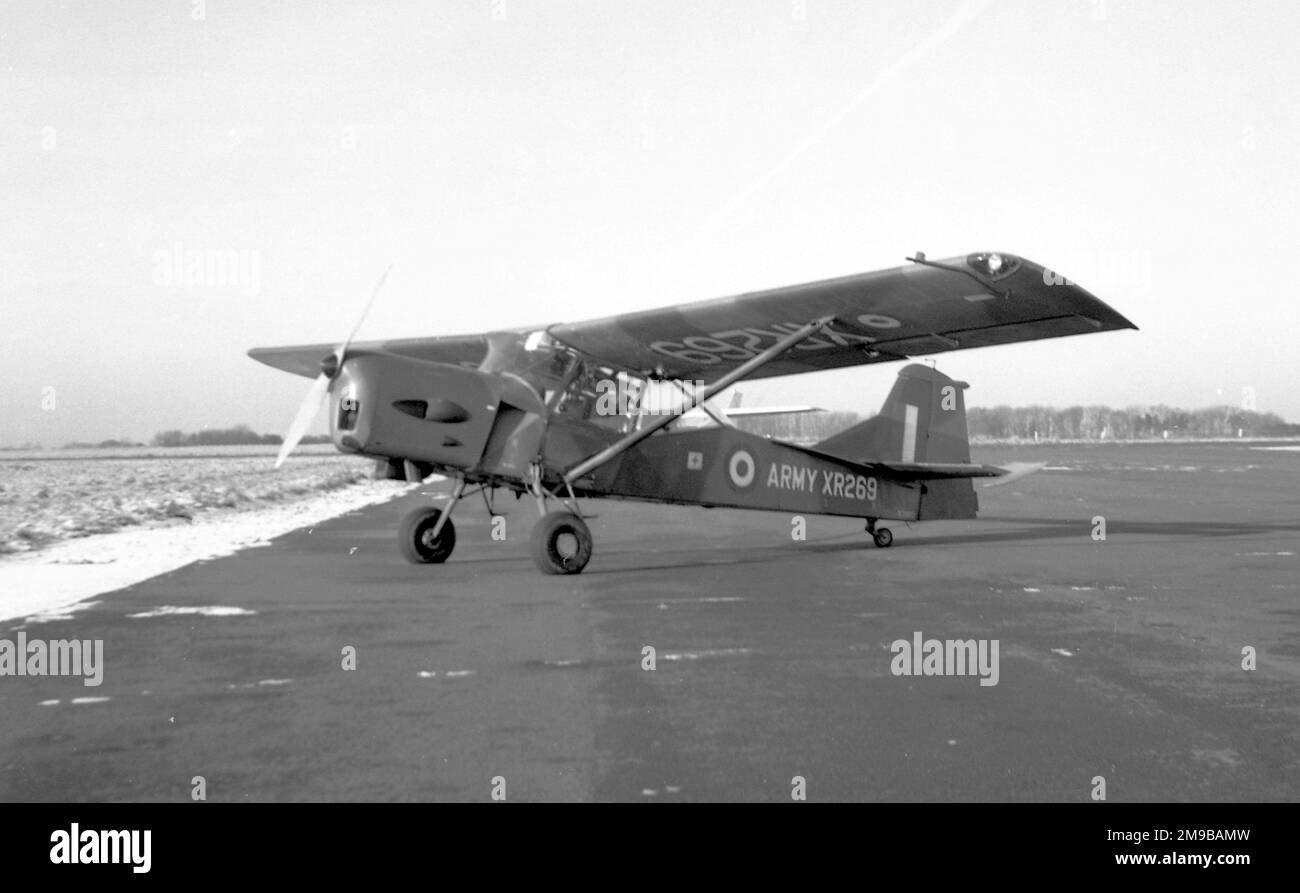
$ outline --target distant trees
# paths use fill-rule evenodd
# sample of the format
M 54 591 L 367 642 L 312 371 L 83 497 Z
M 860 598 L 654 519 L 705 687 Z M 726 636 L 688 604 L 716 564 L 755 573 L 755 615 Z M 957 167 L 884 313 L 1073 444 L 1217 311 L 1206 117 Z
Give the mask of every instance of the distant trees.
M 116 439 L 108 439 L 97 443 L 79 442 L 71 442 L 64 444 L 63 449 L 99 449 L 141 447 L 145 444 L 128 440 Z
M 204 429 L 196 432 L 186 433 L 179 430 L 169 430 L 160 432 L 153 437 L 152 446 L 160 447 L 271 444 L 280 443 L 280 438 L 275 435 L 259 435 L 246 425 L 238 425 L 234 427 L 221 429 Z
M 179 430 L 169 430 L 156 433 L 150 444 L 155 447 L 219 446 L 230 445 L 280 445 L 284 439 L 278 434 L 258 434 L 247 425 L 242 424 L 230 428 L 214 429 L 203 429 L 199 431 L 186 433 Z M 302 438 L 303 444 L 324 443 L 331 441 L 328 436 L 314 435 Z
M 1300 435 L 1300 424 L 1290 424 L 1274 413 L 1261 413 L 1229 406 L 1216 406 L 1193 410 L 1185 410 L 1162 405 L 1119 409 L 1102 406 L 1072 407 L 1061 409 L 1039 406 L 1013 407 L 1005 406 L 968 408 L 968 428 L 972 439 L 1077 440 L 1123 440 L 1164 438 L 1197 438 L 1276 437 Z
M 1274 413 L 1261 413 L 1223 405 L 1188 411 L 1162 405 L 1116 409 L 1099 405 L 1056 408 L 1037 405 L 1015 407 L 974 407 L 967 410 L 969 434 L 972 440 L 1119 440 L 1162 439 L 1167 431 L 1170 439 L 1300 436 L 1300 424 L 1289 423 Z M 796 442 L 814 443 L 861 421 L 863 417 L 851 412 L 819 412 L 735 419 L 737 426 L 748 432 Z

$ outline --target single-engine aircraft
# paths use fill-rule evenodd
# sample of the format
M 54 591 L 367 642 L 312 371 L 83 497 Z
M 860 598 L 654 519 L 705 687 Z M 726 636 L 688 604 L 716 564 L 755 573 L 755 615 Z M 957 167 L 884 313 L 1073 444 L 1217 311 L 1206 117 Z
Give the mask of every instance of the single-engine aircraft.
M 1135 325 L 1082 288 L 1029 260 L 1006 253 L 982 252 L 935 262 L 918 253 L 904 267 L 604 318 L 475 334 L 352 343 L 360 322 L 344 343 L 252 349 L 252 359 L 315 380 L 282 445 L 277 467 L 301 440 L 323 403 L 328 401 L 331 438 L 339 451 L 376 458 L 378 477 L 416 482 L 438 473 L 454 482 L 445 508 L 419 507 L 400 524 L 400 551 L 413 563 L 443 563 L 457 541 L 450 515 L 463 498 L 480 492 L 491 514 L 500 488 L 535 500 L 542 517 L 531 535 L 531 554 L 541 572 L 579 574 L 592 556 L 593 541 L 578 500 L 604 498 L 861 518 L 876 547 L 890 547 L 894 536 L 879 520 L 974 519 L 979 504 L 971 479 L 1007 475 L 1009 469 L 971 463 L 963 391 L 968 386 L 922 364 L 905 365 L 879 414 L 809 447 L 740 431 L 709 400 L 738 381 L 894 361 L 941 352 L 1129 328 Z M 681 390 L 681 399 L 650 412 L 641 405 L 648 394 L 667 388 Z M 714 428 L 672 424 L 699 407 L 719 421 Z

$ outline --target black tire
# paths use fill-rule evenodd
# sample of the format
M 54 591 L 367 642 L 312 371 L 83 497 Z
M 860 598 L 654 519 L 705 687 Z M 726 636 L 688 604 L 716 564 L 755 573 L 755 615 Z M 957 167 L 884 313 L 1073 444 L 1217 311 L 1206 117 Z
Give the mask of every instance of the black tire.
M 877 528 L 873 536 L 873 540 L 876 546 L 880 548 L 888 548 L 893 543 L 893 535 L 889 528 Z
M 432 539 L 432 531 L 442 513 L 439 508 L 426 507 L 414 510 L 405 517 L 399 529 L 399 543 L 403 556 L 410 562 L 419 564 L 444 563 L 454 550 L 456 539 L 455 529 L 450 517 L 444 524 L 436 541 Z
M 530 539 L 532 558 L 542 573 L 560 575 L 578 574 L 585 568 L 592 554 L 593 542 L 589 529 L 583 520 L 575 514 L 565 511 L 554 511 L 544 516 L 533 529 Z

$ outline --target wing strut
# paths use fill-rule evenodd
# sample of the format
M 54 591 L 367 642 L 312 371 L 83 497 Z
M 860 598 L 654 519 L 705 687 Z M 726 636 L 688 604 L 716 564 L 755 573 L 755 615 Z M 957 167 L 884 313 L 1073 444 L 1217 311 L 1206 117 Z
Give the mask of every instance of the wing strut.
M 699 402 L 699 407 L 718 424 L 725 427 L 736 427 L 724 414 L 712 407 L 706 402 Z M 691 396 L 689 392 L 682 384 L 679 380 L 674 379 L 673 383 L 680 392 L 690 400 Z
M 688 395 L 688 400 L 673 413 L 661 415 L 639 430 L 630 433 L 619 440 L 573 467 L 564 474 L 564 482 L 570 486 L 578 479 L 615 458 L 692 409 L 710 399 L 718 393 L 776 358 L 791 348 L 818 333 L 832 322 L 834 318 L 829 316 L 812 321 L 715 381 L 698 394 Z

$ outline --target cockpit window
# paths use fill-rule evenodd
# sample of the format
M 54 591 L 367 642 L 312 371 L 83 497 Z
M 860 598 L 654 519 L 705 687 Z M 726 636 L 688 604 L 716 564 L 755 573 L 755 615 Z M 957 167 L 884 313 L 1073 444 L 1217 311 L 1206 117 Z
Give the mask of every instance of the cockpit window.
M 527 335 L 516 332 L 497 332 L 487 334 L 488 350 L 478 369 L 485 372 L 507 372 L 520 376 L 541 394 L 562 387 L 574 355 L 570 349 L 551 338 L 547 333 L 539 330 Z
M 560 415 L 621 432 L 631 431 L 636 423 L 645 381 L 624 371 L 583 363 L 576 371 L 556 409 Z

